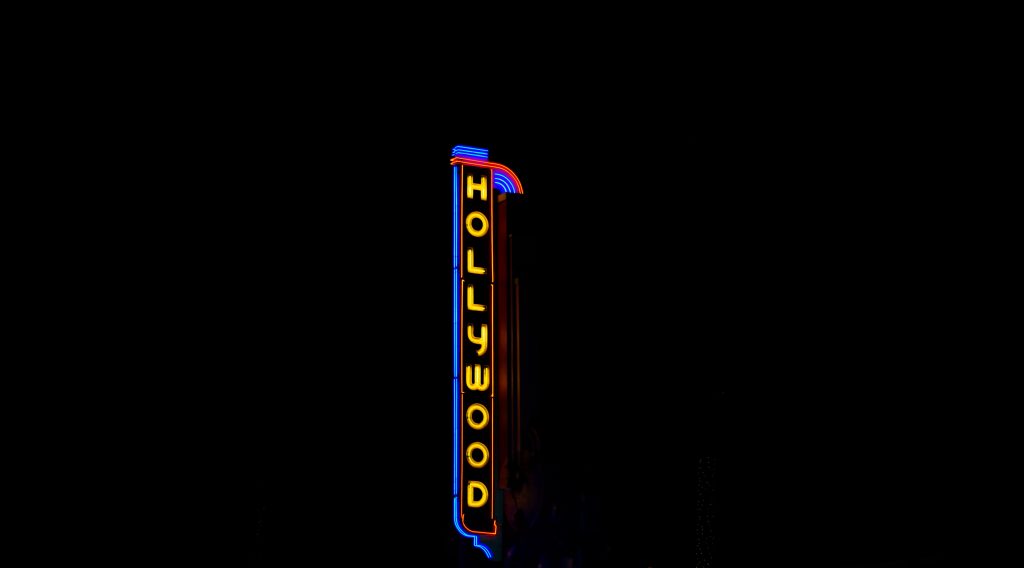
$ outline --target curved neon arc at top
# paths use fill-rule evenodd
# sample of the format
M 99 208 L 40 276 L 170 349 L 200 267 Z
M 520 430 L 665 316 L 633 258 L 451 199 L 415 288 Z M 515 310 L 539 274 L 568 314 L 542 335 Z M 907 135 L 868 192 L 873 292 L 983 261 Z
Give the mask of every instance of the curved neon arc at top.
M 522 185 L 520 181 L 514 172 L 506 166 L 492 162 L 462 157 L 454 157 L 450 159 L 452 165 L 461 164 L 478 167 L 495 169 L 507 175 L 512 182 L 514 186 L 515 193 L 520 194 L 524 193 Z M 508 191 L 502 191 L 505 193 L 512 193 Z

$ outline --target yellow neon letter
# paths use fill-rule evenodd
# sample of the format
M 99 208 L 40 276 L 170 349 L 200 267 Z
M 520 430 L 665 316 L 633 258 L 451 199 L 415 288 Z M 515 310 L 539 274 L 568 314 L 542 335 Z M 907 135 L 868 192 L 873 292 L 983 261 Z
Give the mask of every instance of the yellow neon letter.
M 486 408 L 482 404 L 474 403 L 467 408 L 466 415 L 467 422 L 472 429 L 480 430 L 487 426 L 489 422 L 489 414 Z M 480 422 L 474 422 L 472 414 L 474 410 L 482 413 L 483 417 Z
M 484 176 L 481 177 L 481 181 L 479 183 L 475 183 L 472 176 L 467 176 L 467 180 L 466 184 L 467 190 L 467 198 L 471 199 L 473 195 L 473 191 L 479 191 L 481 196 L 481 200 L 487 201 L 487 178 Z
M 488 492 L 486 486 L 482 483 L 478 481 L 468 481 L 467 488 L 466 502 L 469 507 L 478 508 L 487 503 L 488 497 Z M 480 493 L 479 499 L 475 499 L 474 496 L 473 489 L 478 489 Z
M 471 325 L 467 327 L 468 338 L 472 343 L 481 346 L 477 351 L 477 354 L 482 356 L 487 351 L 488 343 L 488 328 L 487 324 L 481 324 L 481 333 L 479 337 L 476 337 L 473 331 L 473 326 Z
M 476 304 L 474 301 L 474 286 L 468 286 L 467 291 L 467 306 L 469 310 L 474 311 L 485 311 L 485 306 L 481 304 Z
M 483 367 L 483 378 L 481 382 L 481 365 L 477 364 L 472 367 L 473 372 L 472 374 L 470 365 L 466 367 L 466 385 L 470 390 L 479 391 L 484 391 L 488 389 L 489 385 L 489 367 Z
M 466 455 L 468 464 L 475 468 L 481 468 L 485 466 L 489 458 L 489 452 L 486 446 L 480 442 L 474 442 L 467 447 Z M 472 455 L 473 449 L 479 449 L 482 453 L 482 458 L 479 460 L 474 460 Z
M 471 247 L 467 251 L 467 272 L 474 274 L 485 274 L 485 267 L 476 267 L 474 264 L 474 251 Z
M 465 221 L 468 232 L 475 237 L 481 237 L 488 233 L 489 224 L 485 215 L 481 212 L 477 211 L 473 211 L 468 214 Z M 474 229 L 473 224 L 474 219 L 481 221 L 481 229 Z

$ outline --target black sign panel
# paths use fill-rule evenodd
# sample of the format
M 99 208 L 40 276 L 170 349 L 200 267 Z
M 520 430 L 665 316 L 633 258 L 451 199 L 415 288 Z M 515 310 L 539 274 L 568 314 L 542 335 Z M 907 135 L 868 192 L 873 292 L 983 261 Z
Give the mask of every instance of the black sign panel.
M 493 221 L 494 201 L 492 169 L 462 165 L 460 169 L 460 233 L 461 323 L 459 410 L 461 414 L 460 439 L 461 460 L 459 470 L 460 512 L 465 530 L 484 535 L 493 535 L 496 531 L 494 511 L 495 486 L 494 471 L 494 345 L 494 230 Z

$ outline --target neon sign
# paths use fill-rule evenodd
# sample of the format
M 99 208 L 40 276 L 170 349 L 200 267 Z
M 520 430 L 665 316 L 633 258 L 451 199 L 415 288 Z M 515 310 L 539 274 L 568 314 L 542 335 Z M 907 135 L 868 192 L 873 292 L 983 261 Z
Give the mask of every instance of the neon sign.
M 454 313 L 453 380 L 454 462 L 453 511 L 456 530 L 462 535 L 473 539 L 473 544 L 489 558 L 493 558 L 496 543 L 500 544 L 500 503 L 496 505 L 498 493 L 495 483 L 495 462 L 498 455 L 495 446 L 495 431 L 503 417 L 495 401 L 497 384 L 503 375 L 495 364 L 499 330 L 495 326 L 504 324 L 496 314 L 495 295 L 504 293 L 504 281 L 495 275 L 503 270 L 495 255 L 496 203 L 505 194 L 522 194 L 522 186 L 517 176 L 505 166 L 488 161 L 488 150 L 457 145 L 452 151 L 453 183 L 453 296 Z

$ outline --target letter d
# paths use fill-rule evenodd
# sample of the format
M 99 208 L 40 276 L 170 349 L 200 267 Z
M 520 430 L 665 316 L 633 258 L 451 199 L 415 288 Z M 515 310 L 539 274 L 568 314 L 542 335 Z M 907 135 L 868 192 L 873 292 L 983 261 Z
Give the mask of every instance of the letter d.
M 466 499 L 467 505 L 472 508 L 479 508 L 486 504 L 488 499 L 488 491 L 486 486 L 482 483 L 478 481 L 469 481 L 467 486 Z M 480 491 L 480 495 L 478 499 L 474 497 L 474 489 L 478 489 Z

